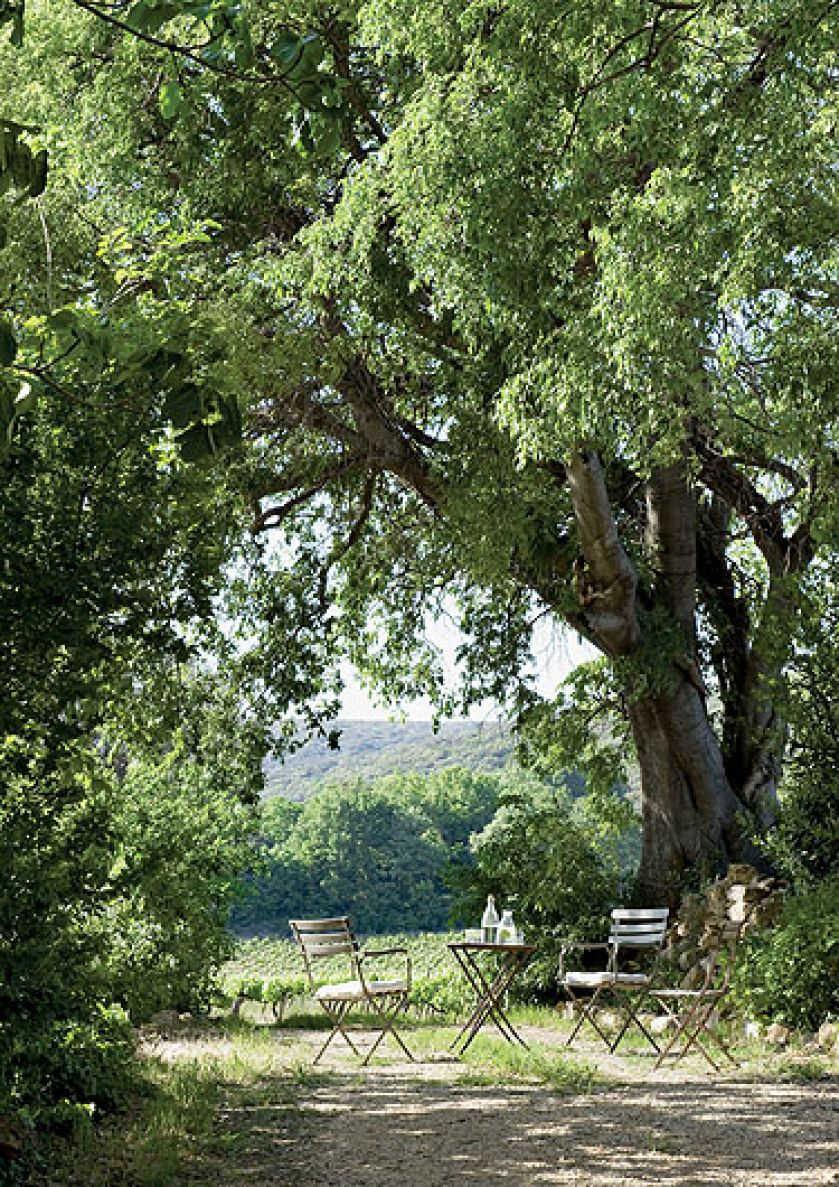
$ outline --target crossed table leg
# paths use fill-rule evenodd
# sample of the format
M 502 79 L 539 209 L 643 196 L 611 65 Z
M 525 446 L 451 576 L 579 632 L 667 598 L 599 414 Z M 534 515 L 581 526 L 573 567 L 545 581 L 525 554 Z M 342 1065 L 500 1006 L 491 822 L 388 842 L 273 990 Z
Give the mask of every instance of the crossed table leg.
M 527 1045 L 511 1024 L 502 1004 L 503 998 L 513 981 L 528 964 L 535 949 L 533 945 L 513 944 L 492 944 L 459 942 L 448 945 L 475 994 L 475 1004 L 467 1020 L 451 1045 L 451 1049 L 462 1055 L 486 1021 L 494 1022 L 505 1039 L 512 1043 L 518 1043 L 526 1049 Z M 490 952 L 502 957 L 493 977 L 487 977 L 477 958 L 479 952 Z

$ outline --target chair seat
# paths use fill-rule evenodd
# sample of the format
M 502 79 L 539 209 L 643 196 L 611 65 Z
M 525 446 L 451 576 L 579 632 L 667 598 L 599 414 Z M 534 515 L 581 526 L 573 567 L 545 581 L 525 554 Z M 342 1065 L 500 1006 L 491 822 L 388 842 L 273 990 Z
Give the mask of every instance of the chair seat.
M 337 1000 L 344 1001 L 362 1001 L 371 996 L 381 996 L 408 992 L 408 983 L 404 980 L 382 981 L 367 981 L 363 987 L 359 980 L 323 986 L 317 989 L 314 996 L 319 1001 Z
M 566 974 L 562 984 L 571 988 L 594 989 L 606 987 L 622 988 L 642 987 L 651 984 L 651 979 L 648 975 L 641 973 L 618 973 L 604 971 L 600 972 L 570 972 Z
M 724 991 L 720 989 L 693 989 L 673 988 L 653 989 L 649 995 L 657 999 L 676 1000 L 713 1000 L 724 995 Z

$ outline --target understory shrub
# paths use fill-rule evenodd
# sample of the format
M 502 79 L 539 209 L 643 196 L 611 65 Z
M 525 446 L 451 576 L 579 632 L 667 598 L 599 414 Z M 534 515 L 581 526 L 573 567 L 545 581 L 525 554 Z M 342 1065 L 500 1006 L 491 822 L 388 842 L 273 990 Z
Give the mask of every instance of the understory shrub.
M 770 852 L 775 862 L 798 887 L 814 885 L 827 879 L 839 878 L 839 640 L 839 601 L 835 596 L 827 605 L 820 607 L 816 623 L 811 622 L 791 677 L 788 713 L 790 736 L 780 790 L 781 808 L 777 825 L 769 841 Z
M 56 1021 L 23 1035 L 20 1030 L 0 1029 L 0 1069 L 3 1073 L 6 1104 L 39 1124 L 60 1123 L 71 1114 L 69 1107 L 78 1105 L 89 1110 L 114 1111 L 122 1106 L 136 1086 L 136 1032 L 124 1010 L 116 1006 L 94 1008 L 89 1018 Z
M 815 1031 L 828 1016 L 839 1016 L 839 878 L 834 878 L 810 889 L 802 890 L 788 898 L 778 925 L 771 930 L 753 936 L 744 945 L 734 977 L 734 998 L 751 1018 L 763 1021 L 778 1021 L 800 1030 Z
M 520 782 L 502 797 L 500 809 L 486 828 L 471 840 L 476 865 L 459 872 L 457 883 L 462 894 L 457 915 L 471 926 L 478 925 L 487 895 L 492 893 L 500 907 L 513 907 L 516 923 L 524 929 L 526 941 L 537 944 L 538 956 L 519 983 L 519 995 L 524 999 L 554 996 L 561 941 L 565 937 L 584 939 L 604 935 L 605 919 L 618 894 L 619 870 L 613 848 L 599 824 L 588 817 L 580 803 L 575 803 L 563 788 L 554 788 L 534 780 Z
M 190 1009 L 210 1004 L 215 972 L 232 947 L 225 924 L 239 869 L 245 863 L 253 815 L 237 794 L 216 783 L 180 742 L 169 736 L 164 755 L 131 759 L 125 746 L 117 750 L 119 761 L 109 761 L 102 744 L 96 753 L 84 739 L 55 752 L 28 739 L 7 738 L 0 747 L 0 1051 L 0 1114 L 21 1115 L 38 1125 L 72 1125 L 97 1111 L 119 1108 L 131 1086 L 135 1024 L 161 1008 Z

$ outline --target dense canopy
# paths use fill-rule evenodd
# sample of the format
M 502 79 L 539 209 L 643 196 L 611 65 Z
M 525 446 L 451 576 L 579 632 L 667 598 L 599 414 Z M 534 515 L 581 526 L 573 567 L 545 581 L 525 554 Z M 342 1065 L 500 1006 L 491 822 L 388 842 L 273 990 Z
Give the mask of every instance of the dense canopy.
M 66 400 L 149 409 L 161 467 L 197 463 L 250 503 L 253 532 L 272 539 L 241 584 L 252 633 L 249 669 L 286 705 L 326 690 L 339 654 L 351 656 L 388 695 L 431 689 L 445 710 L 489 693 L 509 698 L 541 750 L 612 776 L 583 727 L 595 700 L 616 714 L 609 738 L 634 747 L 642 770 L 645 884 L 660 894 L 683 869 L 752 853 L 751 828 L 770 824 L 784 746 L 783 682 L 803 619 L 816 617 L 836 538 L 836 340 L 835 4 L 813 0 L 629 1 L 607 5 L 515 1 L 451 6 L 417 0 L 259 5 L 57 1 L 2 8 L 14 43 L 0 55 L 8 136 L 29 146 L 29 164 L 6 167 L 16 187 L 38 195 L 45 147 L 51 168 L 45 194 L 10 206 L 3 266 L 5 418 L 11 440 L 34 410 L 13 384 L 28 383 L 39 403 Z M 605 656 L 549 706 L 538 703 L 526 680 L 530 628 L 540 614 L 571 625 Z M 459 690 L 442 689 L 438 658 L 423 640 L 429 614 L 456 613 L 466 634 Z

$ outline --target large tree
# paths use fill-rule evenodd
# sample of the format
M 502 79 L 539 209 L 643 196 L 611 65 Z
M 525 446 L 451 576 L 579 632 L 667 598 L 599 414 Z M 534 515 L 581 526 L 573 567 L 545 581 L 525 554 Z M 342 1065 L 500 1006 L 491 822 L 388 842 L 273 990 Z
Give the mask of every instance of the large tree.
M 769 827 L 786 734 L 775 696 L 792 652 L 804 581 L 831 552 L 835 520 L 836 107 L 830 67 L 836 3 L 812 0 L 627 0 L 607 5 L 515 1 L 447 6 L 428 0 L 290 1 L 265 10 L 179 2 L 108 6 L 57 0 L 32 12 L 30 48 L 1 60 L 49 82 L 10 93 L 14 119 L 48 123 L 72 95 L 77 117 L 49 140 L 55 176 L 85 201 L 90 243 L 119 224 L 129 229 L 104 240 L 139 307 L 153 306 L 163 336 L 168 310 L 177 309 L 179 341 L 190 338 L 184 307 L 222 344 L 224 381 L 243 409 L 250 456 L 237 475 L 252 497 L 254 532 L 276 534 L 277 580 L 259 579 L 273 670 L 283 664 L 276 623 L 287 622 L 293 574 L 296 635 L 330 640 L 392 692 L 438 685 L 432 654 L 421 643 L 427 616 L 458 605 L 466 635 L 463 697 L 519 689 L 530 622 L 541 613 L 571 625 L 606 657 L 591 672 L 630 729 L 641 770 L 644 834 L 642 882 L 658 896 L 684 868 L 752 855 L 748 820 Z M 203 371 L 186 394 L 155 380 L 175 420 L 206 451 L 233 418 L 229 403 L 199 400 Z M 160 236 L 191 220 L 210 228 L 182 268 L 161 265 Z M 526 692 L 515 702 L 532 718 L 546 715 Z

